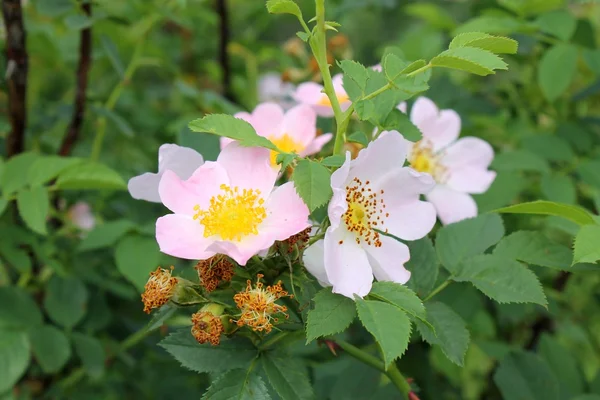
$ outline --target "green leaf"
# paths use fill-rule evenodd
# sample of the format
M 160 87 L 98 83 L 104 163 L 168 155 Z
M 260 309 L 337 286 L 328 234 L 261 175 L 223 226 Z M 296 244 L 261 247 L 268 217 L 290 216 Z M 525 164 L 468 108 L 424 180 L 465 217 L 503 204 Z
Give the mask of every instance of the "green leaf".
M 113 41 L 108 36 L 104 35 L 100 35 L 100 41 L 103 49 L 110 62 L 115 70 L 122 79 L 125 75 L 125 68 L 121 59 L 119 55 L 118 50 Z
M 477 48 L 467 47 L 460 47 L 447 50 L 434 57 L 430 62 L 433 66 L 442 67 L 460 70 L 483 76 L 496 73 L 493 71 L 499 69 L 507 70 L 507 64 L 499 57 L 491 52 Z
M 432 290 L 437 280 L 439 269 L 439 262 L 431 239 L 426 237 L 416 241 L 411 241 L 407 242 L 410 252 L 410 259 L 405 266 L 411 273 L 411 277 L 408 283 L 408 287 L 415 291 L 421 298 L 425 298 Z
M 87 373 L 94 378 L 98 378 L 103 375 L 106 356 L 104 348 L 99 340 L 91 336 L 75 332 L 72 336 L 75 351 L 82 363 Z
M 541 190 L 543 195 L 550 201 L 571 204 L 575 204 L 577 195 L 574 181 L 570 176 L 562 175 L 543 175 L 541 181 Z
M 600 226 L 596 225 L 587 225 L 582 227 L 575 238 L 573 264 L 587 262 L 596 263 L 600 258 Z
M 258 135 L 252 126 L 247 122 L 229 115 L 221 114 L 211 114 L 199 119 L 194 120 L 189 123 L 189 129 L 195 132 L 204 132 L 237 140 L 242 146 L 253 147 L 251 146 L 264 147 L 279 152 L 281 152 L 273 143 L 266 138 Z
M 385 130 L 395 130 L 399 132 L 405 139 L 413 142 L 417 142 L 422 139 L 422 134 L 418 127 L 413 124 L 410 119 L 408 115 L 404 113 L 397 109 L 395 109 L 390 112 L 388 116 L 383 123 L 381 127 Z
M 470 338 L 469 333 L 462 318 L 450 308 L 444 304 L 439 302 L 427 302 L 425 306 L 426 310 L 427 318 L 434 330 L 427 325 L 419 321 L 415 321 L 417 327 L 424 340 L 432 345 L 438 345 L 449 360 L 460 366 L 463 366 L 464 357 L 469 344 Z
M 517 32 L 522 29 L 522 23 L 514 17 L 506 16 L 493 16 L 483 15 L 471 19 L 459 27 L 454 32 L 455 36 L 461 33 L 476 32 L 483 32 L 493 34 L 511 34 Z
M 495 179 L 489 189 L 483 194 L 473 195 L 478 207 L 479 213 L 483 213 L 511 204 L 524 189 L 530 185 L 529 180 L 524 177 L 521 173 L 514 171 L 499 171 Z
M 404 354 L 407 348 L 411 330 L 411 324 L 409 319 L 405 313 L 399 308 L 393 305 L 383 302 L 378 301 L 364 300 L 357 296 L 355 299 L 359 318 L 364 326 L 374 337 L 381 348 L 385 369 L 397 358 Z
M 546 173 L 550 172 L 550 167 L 546 160 L 537 155 L 526 150 L 515 150 L 513 151 L 503 152 L 495 157 L 491 165 L 493 169 L 500 171 L 534 171 Z
M 351 134 L 347 137 L 348 142 L 351 142 L 358 143 L 366 147 L 369 143 L 370 141 L 366 134 L 364 132 L 360 131 L 356 131 Z M 345 161 L 345 156 L 344 159 Z
M 558 216 L 567 219 L 580 225 L 594 224 L 594 221 L 589 212 L 584 209 L 577 206 L 546 201 L 535 201 L 533 202 L 523 203 L 495 210 L 493 212 L 504 213 L 522 214 L 549 215 Z
M 458 265 L 449 269 L 452 274 L 452 279 L 459 282 L 470 282 L 487 296 L 500 303 L 524 303 L 529 302 L 547 306 L 547 301 L 540 282 L 534 273 L 518 262 L 496 255 L 476 255 L 465 259 Z
M 578 54 L 577 48 L 570 44 L 562 43 L 554 46 L 545 52 L 539 63 L 538 76 L 538 83 L 544 96 L 548 101 L 552 102 L 561 96 L 569 87 L 574 77 L 576 70 Z
M 417 70 L 427 64 L 424 60 L 419 60 L 409 63 L 392 53 L 391 53 L 384 56 L 382 63 L 383 71 L 388 82 L 392 84 L 394 89 L 398 90 L 405 93 L 404 99 L 415 94 L 425 91 L 429 88 L 427 82 L 429 78 L 429 74 L 418 74 L 414 76 L 409 76 L 408 74 Z
M 8 286 L 6 287 L 0 287 L 0 304 L 6 305 L 0 308 L 0 329 L 10 328 L 11 329 L 25 329 L 42 324 L 42 315 L 37 305 L 30 295 L 22 289 L 17 287 Z
M 178 307 L 170 302 L 162 306 L 158 309 L 153 311 L 152 316 L 145 330 L 151 331 L 159 328 L 164 325 L 169 318 L 174 315 L 178 308 Z
M 335 155 L 329 156 L 325 158 L 321 161 L 321 164 L 328 167 L 340 167 L 344 164 L 345 160 L 345 156 L 337 154 Z
M 554 36 L 564 41 L 568 41 L 572 36 L 575 31 L 577 24 L 577 20 L 575 16 L 567 10 L 556 10 L 554 11 L 548 12 L 541 15 L 537 18 L 536 23 L 541 31 Z
M 82 162 L 83 160 L 79 158 L 71 158 L 56 156 L 43 156 L 36 159 L 28 170 L 28 176 L 27 181 L 31 186 L 41 185 L 53 179 L 66 169 Z
M 583 160 L 577 167 L 576 171 L 582 181 L 596 188 L 600 189 L 600 174 L 597 173 L 600 169 L 600 160 Z
M 91 231 L 87 235 L 81 242 L 78 248 L 78 251 L 86 251 L 99 249 L 113 246 L 117 241 L 129 231 L 133 230 L 135 228 L 135 224 L 128 220 L 117 220 L 106 222 L 104 224 L 98 225 Z
M 567 399 L 571 399 L 576 395 L 583 393 L 585 386 L 584 379 L 578 365 L 577 361 L 574 356 L 567 348 L 562 346 L 560 342 L 549 335 L 544 333 L 541 337 L 538 346 L 538 353 L 546 362 L 557 378 L 559 384 L 560 398 Z
M 0 187 L 5 197 L 10 195 L 27 185 L 29 170 L 36 159 L 40 157 L 37 153 L 28 152 L 22 153 L 10 158 L 9 160 L 5 162 L 0 179 Z
M 55 185 L 58 189 L 66 190 L 111 189 L 118 190 L 126 190 L 127 186 L 123 179 L 117 172 L 105 165 L 93 162 L 84 162 L 86 163 L 77 164 L 66 169 L 60 173 Z
M 32 269 L 32 262 L 30 257 L 27 251 L 23 249 L 18 248 L 11 243 L 0 241 L 0 254 L 6 262 L 18 271 L 22 273 L 30 273 Z
M 292 357 L 288 355 L 275 354 L 271 352 L 267 352 L 261 358 L 261 363 L 271 385 L 283 400 L 294 400 L 313 399 L 314 395 L 313 390 L 308 377 L 306 367 L 301 360 Z
M 299 161 L 292 176 L 295 187 L 298 193 L 308 207 L 311 212 L 328 202 L 332 195 L 332 191 L 330 183 L 331 172 L 327 168 L 320 164 L 310 160 L 304 159 Z
M 281 165 L 281 169 L 284 170 L 294 162 L 298 157 L 298 155 L 294 153 L 278 153 L 276 157 L 276 163 Z
M 202 397 L 202 400 L 268 400 L 271 398 L 264 382 L 261 377 L 248 371 L 240 369 L 235 369 L 229 371 L 215 379 Z
M 566 162 L 572 162 L 575 158 L 575 154 L 570 144 L 564 139 L 554 134 L 543 134 L 539 135 L 532 135 L 523 139 L 522 142 L 523 147 L 533 153 L 549 161 Z M 578 134 L 570 129 L 569 130 L 573 135 Z
M 290 0 L 268 0 L 266 4 L 267 9 L 269 13 L 276 14 L 290 14 L 294 15 L 300 19 L 302 19 L 302 14 L 300 9 L 294 1 Z
M 421 300 L 413 291 L 406 286 L 393 282 L 381 281 L 383 282 L 375 282 L 372 287 L 369 297 L 372 297 L 398 307 L 408 314 L 425 322 L 426 320 L 425 308 Z
M 562 270 L 568 270 L 571 265 L 572 259 L 571 250 L 567 247 L 552 241 L 547 238 L 540 232 L 526 231 L 518 231 L 502 239 L 495 248 L 493 254 L 504 258 L 526 262 L 526 263 L 540 266 Z
M 129 235 L 120 240 L 115 249 L 115 261 L 118 269 L 141 293 L 149 277 L 149 273 L 157 268 L 160 260 L 160 252 L 155 239 L 136 235 Z
M 89 27 L 93 25 L 94 20 L 86 15 L 80 14 L 69 14 L 64 20 L 65 25 L 68 29 L 79 30 L 84 29 Z
M 17 195 L 17 205 L 20 216 L 31 230 L 42 235 L 47 235 L 46 221 L 50 207 L 50 201 L 48 192 L 46 188 L 41 186 L 37 186 L 30 189 L 24 189 L 19 191 Z
M 330 288 L 323 288 L 314 298 L 314 308 L 308 312 L 307 324 L 306 328 L 307 344 L 319 337 L 326 336 L 341 332 L 347 328 L 356 316 L 356 311 L 354 302 L 350 299 L 341 295 L 332 293 Z
M 438 231 L 436 238 L 436 248 L 439 259 L 445 267 L 450 268 L 457 265 L 465 258 L 485 252 L 488 248 L 497 243 L 504 236 L 504 227 L 501 218 L 494 214 L 484 214 L 474 218 L 468 219 L 452 224 L 445 226 Z
M 496 54 L 503 54 L 501 53 L 513 54 L 517 53 L 518 47 L 518 41 L 505 37 L 495 36 L 480 32 L 469 32 L 460 34 L 453 38 L 449 46 L 450 49 L 462 47 L 474 47 L 489 51 Z
M 67 362 L 71 356 L 71 348 L 68 339 L 65 334 L 54 326 L 50 325 L 44 325 L 32 329 L 28 332 L 34 356 L 44 372 L 49 374 L 57 372 L 61 370 Z
M 246 339 L 235 337 L 229 340 L 223 339 L 219 346 L 213 346 L 208 343 L 203 344 L 199 344 L 191 334 L 189 328 L 185 328 L 173 332 L 158 344 L 166 350 L 186 368 L 198 372 L 215 372 L 238 368 L 246 368 L 257 357 L 258 353 L 257 349 Z
M 12 388 L 26 371 L 30 358 L 30 345 L 25 332 L 15 331 L 0 330 L 0 393 L 6 392 Z
M 85 316 L 87 308 L 88 294 L 86 286 L 78 279 L 74 277 L 67 277 L 65 278 L 54 275 L 50 280 L 46 289 L 44 301 L 44 307 L 52 320 L 68 329 L 73 328 Z
M 558 400 L 559 389 L 557 379 L 543 359 L 536 355 L 531 353 L 512 353 L 502 359 L 499 366 L 494 375 L 494 382 L 500 390 L 504 399 Z

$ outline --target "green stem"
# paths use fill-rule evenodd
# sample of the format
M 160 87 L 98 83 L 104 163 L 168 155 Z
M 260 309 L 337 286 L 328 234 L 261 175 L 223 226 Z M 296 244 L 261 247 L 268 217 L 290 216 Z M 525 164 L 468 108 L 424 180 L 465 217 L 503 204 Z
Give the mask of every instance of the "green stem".
M 410 385 L 406 379 L 401 373 L 395 364 L 396 363 L 392 363 L 388 369 L 387 368 L 386 374 L 390 380 L 399 390 L 403 394 L 404 398 L 408 399 L 411 391 Z
M 427 296 L 423 299 L 423 302 L 425 302 L 429 300 L 434 297 L 434 296 L 440 292 L 445 288 L 452 282 L 449 277 L 449 279 L 444 282 L 441 284 L 436 288 Z

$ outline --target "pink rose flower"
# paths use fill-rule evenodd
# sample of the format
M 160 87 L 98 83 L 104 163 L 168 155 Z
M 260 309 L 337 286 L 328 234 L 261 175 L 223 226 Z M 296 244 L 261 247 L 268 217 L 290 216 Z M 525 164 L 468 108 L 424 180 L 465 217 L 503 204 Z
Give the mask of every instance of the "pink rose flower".
M 314 82 L 306 82 L 299 85 L 298 86 L 293 96 L 297 102 L 311 106 L 319 116 L 326 117 L 330 117 L 335 116 L 329 99 L 323 91 L 324 86 Z M 334 89 L 342 110 L 344 111 L 350 106 L 351 102 L 343 86 L 343 74 L 336 74 L 332 79 Z

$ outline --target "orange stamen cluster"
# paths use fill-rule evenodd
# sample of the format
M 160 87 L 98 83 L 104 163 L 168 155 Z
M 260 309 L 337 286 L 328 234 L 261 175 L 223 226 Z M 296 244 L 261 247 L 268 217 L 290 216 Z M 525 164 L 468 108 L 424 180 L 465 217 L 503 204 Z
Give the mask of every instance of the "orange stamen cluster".
M 220 318 L 209 312 L 200 312 L 192 314 L 192 325 L 191 332 L 195 339 L 201 344 L 209 342 L 211 345 L 215 346 L 220 344 L 220 336 L 224 331 L 224 327 Z
M 222 255 L 218 255 L 205 260 L 199 261 L 195 267 L 198 272 L 201 285 L 205 288 L 207 292 L 211 292 L 216 289 L 220 282 L 224 281 L 226 282 L 231 281 L 234 274 L 234 266 L 230 259 Z
M 310 238 L 311 227 L 310 227 L 290 237 L 285 241 L 288 245 L 287 254 L 291 254 L 294 250 L 295 245 L 300 251 L 305 248 Z
M 141 297 L 144 304 L 144 312 L 149 314 L 152 309 L 160 307 L 168 302 L 172 296 L 177 282 L 177 278 L 172 276 L 171 274 L 174 267 L 167 269 L 163 269 L 159 267 L 156 270 L 150 273 L 150 277 L 145 286 L 145 290 Z
M 245 291 L 238 293 L 234 296 L 235 303 L 242 313 L 238 320 L 231 320 L 241 327 L 245 325 L 251 328 L 255 331 L 268 333 L 272 330 L 273 322 L 278 322 L 278 318 L 274 318 L 274 314 L 280 313 L 284 313 L 285 318 L 289 317 L 286 313 L 287 307 L 276 304 L 274 302 L 284 296 L 288 296 L 288 292 L 282 289 L 281 281 L 274 285 L 265 287 L 260 280 L 264 275 L 258 273 L 255 288 L 249 279 Z
M 380 234 L 375 229 L 386 232 L 388 231 L 384 226 L 385 219 L 389 217 L 389 213 L 385 210 L 386 206 L 382 197 L 384 191 L 375 192 L 370 186 L 370 181 L 363 182 L 359 179 L 355 177 L 350 184 L 346 185 L 346 201 L 348 205 L 347 211 L 343 214 L 342 218 L 345 223 L 348 230 L 356 235 L 356 244 L 365 243 L 377 247 L 381 247 L 382 243 L 380 239 Z
M 432 144 L 426 140 L 421 140 L 415 144 L 411 153 L 408 158 L 408 160 L 412 168 L 420 172 L 428 173 L 439 183 L 443 183 L 446 179 L 446 169 L 440 162 L 440 155 L 434 152 Z

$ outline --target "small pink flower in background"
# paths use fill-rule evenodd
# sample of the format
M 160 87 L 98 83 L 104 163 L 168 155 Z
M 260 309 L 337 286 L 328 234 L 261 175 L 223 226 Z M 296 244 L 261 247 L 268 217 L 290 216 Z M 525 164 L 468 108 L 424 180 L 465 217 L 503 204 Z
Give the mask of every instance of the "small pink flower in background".
M 69 208 L 67 212 L 67 216 L 71 223 L 83 231 L 87 232 L 91 230 L 95 227 L 96 223 L 96 219 L 92 212 L 89 204 L 83 201 L 79 201 Z
M 143 200 L 151 202 L 161 202 L 158 190 L 160 180 L 165 171 L 169 170 L 175 173 L 182 179 L 186 179 L 190 177 L 194 171 L 204 163 L 202 155 L 192 149 L 172 144 L 164 144 L 159 147 L 158 168 L 158 173 L 147 173 L 131 178 L 128 183 L 128 190 L 131 196 L 135 199 Z
M 298 85 L 293 97 L 297 102 L 311 106 L 319 116 L 326 117 L 330 117 L 335 116 L 329 99 L 323 91 L 324 86 L 314 82 L 306 82 Z M 342 110 L 344 111 L 350 106 L 351 102 L 343 86 L 343 74 L 338 74 L 332 77 L 333 86 Z
M 327 210 L 331 224 L 322 243 L 317 242 L 305 251 L 304 261 L 307 268 L 321 283 L 333 286 L 333 292 L 352 298 L 355 293 L 362 297 L 370 292 L 374 275 L 378 280 L 405 283 L 410 279 L 410 273 L 403 266 L 410 258 L 408 246 L 386 234 L 393 235 L 404 240 L 414 240 L 424 237 L 434 226 L 436 218 L 434 207 L 429 203 L 419 200 L 420 195 L 428 192 L 436 184 L 429 174 L 421 173 L 407 167 L 402 167 L 408 148 L 406 140 L 396 131 L 384 132 L 352 161 L 347 153 L 346 162 L 331 177 L 333 197 Z
M 280 73 L 271 72 L 263 75 L 259 78 L 258 85 L 258 98 L 260 102 L 270 102 L 278 104 L 285 110 L 289 109 L 295 105 L 295 103 L 292 97 L 296 87 L 291 83 L 282 81 Z
M 326 143 L 331 140 L 332 134 L 328 133 L 317 136 L 316 115 L 310 106 L 302 105 L 296 106 L 286 112 L 278 105 L 273 103 L 264 103 L 257 106 L 252 114 L 244 112 L 235 114 L 236 118 L 242 119 L 250 123 L 259 135 L 267 138 L 281 150 L 285 152 L 295 152 L 302 157 L 318 153 Z M 280 169 L 276 162 L 277 152 L 271 151 L 270 155 L 271 165 L 275 168 Z M 220 142 L 222 149 L 234 140 L 222 137 Z
M 166 170 L 160 182 L 159 192 L 162 203 L 173 212 L 158 219 L 156 225 L 156 237 L 162 252 L 179 258 L 201 260 L 207 259 L 216 254 L 225 254 L 244 266 L 249 258 L 272 245 L 277 240 L 284 240 L 310 226 L 308 222 L 309 211 L 290 182 L 274 188 L 278 172 L 271 167 L 269 151 L 263 148 L 246 148 L 232 142 L 222 150 L 216 162 L 206 162 L 186 180 L 182 180 L 176 173 Z
M 470 194 L 485 193 L 495 178 L 497 173 L 487 170 L 494 157 L 494 152 L 490 144 L 483 140 L 475 137 L 466 137 L 458 139 L 461 126 L 460 116 L 454 110 L 440 110 L 429 98 L 419 97 L 411 108 L 411 121 L 422 131 L 423 139 L 415 144 L 409 142 L 409 160 L 411 167 L 418 171 L 431 174 L 437 183 L 434 189 L 426 195 L 426 199 L 434 205 L 440 220 L 444 225 L 477 216 L 477 205 Z

